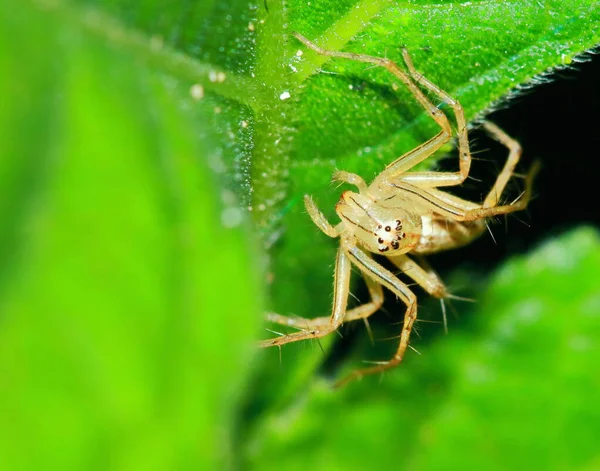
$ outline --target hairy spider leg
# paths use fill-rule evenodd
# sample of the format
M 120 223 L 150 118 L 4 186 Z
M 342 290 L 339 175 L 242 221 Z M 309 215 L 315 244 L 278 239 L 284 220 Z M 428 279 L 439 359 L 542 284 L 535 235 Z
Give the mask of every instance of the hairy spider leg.
M 366 375 L 384 371 L 398 365 L 402 360 L 405 352 L 407 348 L 412 328 L 417 317 L 417 303 L 415 294 L 399 279 L 391 272 L 375 261 L 352 242 L 349 241 L 342 245 L 347 252 L 350 259 L 364 275 L 371 278 L 387 288 L 395 294 L 407 307 L 404 317 L 404 321 L 399 344 L 397 351 L 393 358 L 388 361 L 382 362 L 374 366 L 356 370 L 352 372 L 344 378 L 336 383 L 335 387 L 340 387 L 353 380 L 358 379 Z
M 369 277 L 363 276 L 369 292 L 370 297 L 370 301 L 351 309 L 347 311 L 343 319 L 343 323 L 367 318 L 379 310 L 383 303 L 384 297 L 382 286 Z M 311 330 L 320 328 L 330 323 L 331 316 L 324 316 L 310 319 L 297 316 L 293 317 L 283 316 L 276 313 L 266 313 L 266 320 L 283 325 L 293 327 L 302 330 Z
M 436 273 L 432 270 L 427 271 L 408 256 L 404 254 L 403 255 L 393 256 L 388 256 L 389 260 L 401 270 L 405 274 L 409 277 L 425 290 L 429 294 L 437 298 L 445 298 L 449 296 L 445 285 Z
M 405 172 L 426 159 L 451 139 L 452 135 L 451 125 L 446 115 L 433 104 L 407 74 L 400 69 L 396 63 L 388 59 L 361 54 L 326 50 L 318 46 L 298 33 L 294 33 L 295 37 L 318 54 L 331 57 L 343 58 L 376 65 L 385 68 L 403 83 L 427 112 L 438 124 L 442 129 L 439 133 L 424 143 L 400 157 L 386 167 L 385 171 L 375 179 L 374 183 L 392 178 Z M 457 114 L 457 121 L 462 128 L 459 144 L 461 158 L 460 162 L 461 174 L 465 176 L 461 181 L 466 179 L 470 168 L 471 156 L 469 151 L 467 134 L 464 117 L 460 104 L 446 93 L 428 81 L 423 83 L 427 88 L 430 84 L 443 99 L 447 101 Z M 404 59 L 412 67 L 408 53 L 404 52 Z
M 493 123 L 485 121 L 483 124 L 484 129 L 495 139 L 509 149 L 509 155 L 505 164 L 502 170 L 497 177 L 494 185 L 486 197 L 482 206 L 486 208 L 497 206 L 500 198 L 508 182 L 512 176 L 516 166 L 520 159 L 522 152 L 521 146 L 517 141 L 506 134 L 506 133 Z
M 486 218 L 518 211 L 525 209 L 531 198 L 533 180 L 539 169 L 539 162 L 534 162 L 525 178 L 525 189 L 518 200 L 506 205 L 497 205 L 507 183 L 514 174 L 514 169 L 519 160 L 521 153 L 520 145 L 492 123 L 486 122 L 483 126 L 492 136 L 509 149 L 509 155 L 503 169 L 498 176 L 493 186 L 482 204 L 477 204 L 436 189 L 408 183 L 403 181 L 390 182 L 389 185 L 407 193 L 412 194 L 418 198 L 420 203 L 425 203 L 435 213 L 452 220 L 462 222 L 482 220 Z M 478 235 L 474 231 L 473 238 Z
M 334 295 L 332 313 L 327 324 L 315 326 L 313 330 L 304 330 L 291 334 L 278 337 L 260 342 L 261 347 L 279 346 L 290 342 L 323 337 L 335 331 L 342 323 L 344 319 L 348 300 L 350 279 L 351 275 L 351 265 L 350 258 L 344 249 L 340 247 L 337 253 L 334 276 Z
M 358 249 L 350 254 L 353 262 L 369 277 L 377 276 L 377 280 L 389 288 L 393 280 L 389 279 L 386 285 L 384 281 L 386 276 L 391 275 L 397 283 L 401 284 L 406 291 L 404 296 L 398 296 L 408 305 L 400 337 L 400 342 L 395 355 L 391 360 L 380 362 L 374 366 L 356 370 L 336 383 L 336 387 L 342 386 L 353 380 L 358 379 L 363 376 L 380 372 L 395 367 L 401 362 L 408 347 L 412 329 L 417 317 L 416 299 L 408 287 L 389 272 L 375 262 L 369 265 L 365 263 L 365 259 L 357 253 Z M 425 270 L 406 255 L 400 255 L 392 257 L 388 257 L 401 271 L 412 279 L 428 293 L 438 298 L 447 297 L 446 287 L 435 272 Z M 392 291 L 398 295 L 397 291 Z
M 461 104 L 438 86 L 433 83 L 416 70 L 409 53 L 407 49 L 403 48 L 402 52 L 404 61 L 411 76 L 417 84 L 424 87 L 436 95 L 453 109 L 458 129 L 459 172 L 415 172 L 406 174 L 401 177 L 405 181 L 422 186 L 442 187 L 443 186 L 455 186 L 463 183 L 469 175 L 472 160 L 470 151 L 466 120 L 464 115 L 464 111 Z M 381 179 L 392 178 L 397 174 L 386 175 L 387 170 L 380 175 Z

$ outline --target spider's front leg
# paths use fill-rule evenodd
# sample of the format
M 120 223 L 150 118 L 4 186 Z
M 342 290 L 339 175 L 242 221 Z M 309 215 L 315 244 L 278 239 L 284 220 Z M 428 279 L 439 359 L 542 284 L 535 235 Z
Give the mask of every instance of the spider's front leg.
M 342 246 L 347 252 L 350 259 L 360 270 L 366 277 L 370 277 L 376 282 L 386 287 L 402 300 L 407 306 L 398 348 L 393 358 L 387 361 L 381 362 L 375 366 L 357 370 L 351 373 L 340 381 L 336 383 L 336 387 L 343 386 L 349 382 L 367 375 L 381 372 L 396 366 L 401 362 L 408 347 L 411 332 L 417 317 L 417 302 L 415 294 L 401 281 L 391 272 L 376 262 L 368 255 L 352 243 L 343 242 Z
M 262 347 L 280 346 L 288 343 L 307 339 L 318 338 L 325 336 L 335 331 L 342 323 L 344 319 L 348 300 L 351 271 L 351 264 L 350 259 L 344 250 L 340 247 L 337 253 L 334 278 L 334 295 L 332 313 L 327 324 L 314 326 L 312 330 L 305 330 L 276 338 L 263 341 L 258 344 Z
M 344 317 L 343 323 L 361 319 L 366 319 L 378 310 L 382 306 L 384 298 L 383 291 L 380 284 L 376 283 L 371 277 L 364 277 L 370 297 L 369 301 L 347 311 Z M 331 316 L 316 317 L 311 319 L 295 316 L 285 316 L 275 313 L 266 313 L 266 320 L 271 322 L 305 331 L 320 329 L 330 323 Z

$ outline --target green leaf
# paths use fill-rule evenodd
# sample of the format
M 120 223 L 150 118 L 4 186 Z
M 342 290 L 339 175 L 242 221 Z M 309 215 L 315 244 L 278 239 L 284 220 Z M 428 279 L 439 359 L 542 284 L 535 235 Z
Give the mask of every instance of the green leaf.
M 233 194 L 217 179 L 225 153 L 218 128 L 230 127 L 228 102 L 216 96 L 195 103 L 189 93 L 191 81 L 164 73 L 139 53 L 90 32 L 89 25 L 120 37 L 128 32 L 115 29 L 101 16 L 80 17 L 68 9 L 44 11 L 25 2 L 0 6 L 0 65 L 3 101 L 0 113 L 2 156 L 0 163 L 0 260 L 0 469 L 211 469 L 233 466 L 233 431 L 262 313 L 259 276 L 248 223 Z M 222 106 L 223 112 L 215 116 L 215 106 Z
M 417 469 L 422 470 L 460 469 L 595 469 L 600 462 L 597 441 L 600 431 L 600 378 L 596 373 L 600 355 L 600 271 L 600 236 L 596 230 L 584 228 L 550 241 L 529 255 L 510 260 L 493 276 L 488 290 L 481 296 L 469 328 L 435 340 L 421 356 L 411 356 L 405 364 L 386 376 L 380 384 L 366 381 L 340 391 L 331 391 L 327 385 L 315 384 L 304 397 L 279 414 L 264 422 L 252 438 L 248 452 L 253 469 L 301 470 Z

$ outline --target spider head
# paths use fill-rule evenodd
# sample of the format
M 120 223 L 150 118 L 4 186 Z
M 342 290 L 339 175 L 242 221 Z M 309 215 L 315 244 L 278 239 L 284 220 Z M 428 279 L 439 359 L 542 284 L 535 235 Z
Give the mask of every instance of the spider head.
M 346 191 L 342 195 L 336 207 L 336 211 L 344 224 L 346 231 L 351 233 L 356 238 L 360 244 L 373 253 L 388 255 L 396 255 L 408 252 L 415 246 L 420 237 L 420 219 L 415 219 L 411 213 L 400 207 L 387 207 L 383 206 L 368 196 Z

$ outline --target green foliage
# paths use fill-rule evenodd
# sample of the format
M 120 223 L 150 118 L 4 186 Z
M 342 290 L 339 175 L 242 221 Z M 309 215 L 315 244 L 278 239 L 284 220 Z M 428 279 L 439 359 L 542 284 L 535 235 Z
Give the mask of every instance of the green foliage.
M 280 312 L 316 316 L 329 311 L 334 243 L 319 233 L 302 210 L 302 193 L 312 194 L 329 217 L 338 194 L 328 183 L 332 171 L 339 167 L 371 178 L 387 163 L 435 133 L 436 127 L 403 89 L 393 90 L 391 78 L 380 70 L 344 60 L 329 61 L 305 49 L 288 34 L 296 30 L 329 49 L 363 52 L 400 60 L 400 44 L 408 47 L 419 70 L 461 101 L 471 121 L 518 86 L 551 68 L 568 64 L 599 41 L 600 9 L 596 1 L 416 2 L 301 0 L 257 2 L 240 1 L 10 0 L 0 4 L 0 261 L 0 468 L 5 469 L 167 469 L 278 468 L 360 469 L 404 463 L 423 470 L 444 466 L 517 467 L 527 458 L 532 466 L 561 468 L 599 465 L 590 437 L 597 436 L 597 381 L 590 373 L 598 356 L 598 237 L 591 231 L 576 232 L 502 268 L 474 310 L 471 322 L 428 345 L 423 357 L 412 357 L 381 384 L 370 378 L 339 393 L 312 379 L 323 360 L 322 350 L 308 343 L 286 347 L 280 364 L 277 350 L 253 356 L 263 308 L 262 279 L 271 280 L 269 304 Z M 268 262 L 258 253 L 258 238 L 268 249 Z M 568 437 L 552 434 L 562 426 L 571 431 Z M 326 353 L 335 339 L 329 337 L 320 345 Z M 552 446 L 554 455 L 542 455 L 543 446 Z
M 232 201 L 234 193 L 219 188 L 208 166 L 218 164 L 211 134 L 215 119 L 210 102 L 191 105 L 186 80 L 175 80 L 145 64 L 140 58 L 98 38 L 72 19 L 68 11 L 41 12 L 29 5 L 11 5 L 11 11 L 3 4 L 0 18 L 2 71 L 13 71 L 3 76 L 1 188 L 2 260 L 0 283 L 0 469 L 208 469 L 222 467 L 232 461 L 232 429 L 238 406 L 261 316 L 259 277 L 243 214 Z M 235 296 L 224 295 L 234 288 Z

